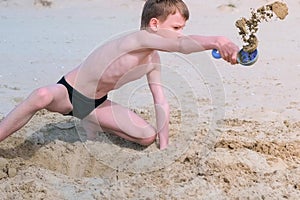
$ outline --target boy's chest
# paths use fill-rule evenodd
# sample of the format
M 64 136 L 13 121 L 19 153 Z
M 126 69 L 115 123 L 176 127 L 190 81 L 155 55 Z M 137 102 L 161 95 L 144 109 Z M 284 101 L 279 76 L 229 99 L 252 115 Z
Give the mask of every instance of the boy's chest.
M 102 76 L 102 81 L 116 85 L 121 86 L 127 83 L 138 79 L 142 77 L 148 73 L 153 70 L 154 66 L 151 63 L 151 58 L 148 54 L 148 56 L 143 56 L 140 54 L 128 54 L 128 55 L 120 57 L 120 58 L 111 64 Z

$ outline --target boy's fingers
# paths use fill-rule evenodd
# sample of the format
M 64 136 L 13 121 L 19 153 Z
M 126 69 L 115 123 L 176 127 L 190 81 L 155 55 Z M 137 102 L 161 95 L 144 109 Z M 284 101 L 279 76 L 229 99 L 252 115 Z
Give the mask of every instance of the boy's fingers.
M 232 56 L 231 64 L 237 64 L 238 63 L 237 60 L 237 52 L 234 52 Z

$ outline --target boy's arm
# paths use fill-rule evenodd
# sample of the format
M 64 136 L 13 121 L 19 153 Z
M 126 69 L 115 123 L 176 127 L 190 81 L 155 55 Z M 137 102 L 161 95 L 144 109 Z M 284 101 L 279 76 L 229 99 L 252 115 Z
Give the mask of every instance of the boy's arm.
M 148 48 L 156 50 L 171 52 L 179 52 L 185 54 L 204 51 L 206 50 L 217 49 L 220 53 L 223 59 L 233 64 L 236 64 L 237 54 L 240 48 L 231 41 L 225 37 L 221 36 L 210 36 L 190 35 L 186 36 L 182 35 L 175 38 L 165 38 L 160 36 L 156 34 L 150 33 L 146 31 L 141 31 L 139 35 L 138 34 L 138 39 L 141 44 L 142 48 Z
M 155 107 L 156 120 L 157 128 L 157 133 L 159 137 L 160 147 L 161 150 L 167 148 L 168 144 L 169 136 L 169 105 L 165 97 L 161 83 L 161 76 L 160 61 L 159 56 L 156 52 L 154 56 L 154 57 L 152 61 L 153 63 L 152 64 L 156 65 L 154 70 L 153 70 L 147 74 L 147 78 L 151 92 L 152 93 Z
M 188 36 L 183 36 L 181 39 L 181 45 L 184 50 L 183 51 L 183 52 L 188 53 L 198 52 L 199 51 L 217 49 L 221 55 L 223 59 L 231 63 L 232 64 L 236 64 L 237 62 L 237 54 L 240 48 L 231 41 L 225 37 L 221 36 L 206 36 L 194 35 L 190 35 Z

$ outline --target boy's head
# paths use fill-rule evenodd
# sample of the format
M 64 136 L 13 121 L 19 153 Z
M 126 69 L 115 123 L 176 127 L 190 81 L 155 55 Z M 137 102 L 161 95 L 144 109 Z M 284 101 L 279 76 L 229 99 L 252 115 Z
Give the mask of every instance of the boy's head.
M 162 27 L 165 28 L 170 29 L 174 29 L 174 31 L 177 31 L 177 29 L 182 29 L 185 24 L 185 23 L 189 18 L 189 11 L 185 3 L 181 0 L 146 0 L 143 10 L 141 20 L 141 29 L 153 28 L 154 27 L 158 28 L 157 26 L 161 25 L 168 20 L 171 22 L 167 24 L 168 27 Z M 175 22 L 178 21 L 178 23 Z M 162 26 L 166 26 L 166 24 L 165 25 Z

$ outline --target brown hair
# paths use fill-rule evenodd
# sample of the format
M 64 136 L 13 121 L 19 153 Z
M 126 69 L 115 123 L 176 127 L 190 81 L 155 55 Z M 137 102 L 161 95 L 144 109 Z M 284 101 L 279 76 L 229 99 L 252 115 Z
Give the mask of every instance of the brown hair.
M 165 21 L 170 14 L 175 14 L 177 10 L 178 10 L 181 15 L 187 20 L 189 19 L 189 11 L 185 3 L 181 0 L 146 0 L 146 2 L 143 9 L 141 20 L 141 29 L 145 29 L 148 27 L 149 23 L 152 18 L 156 18 L 162 21 Z

